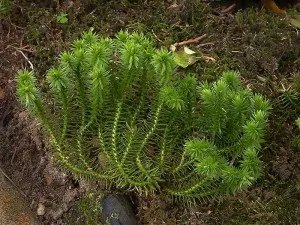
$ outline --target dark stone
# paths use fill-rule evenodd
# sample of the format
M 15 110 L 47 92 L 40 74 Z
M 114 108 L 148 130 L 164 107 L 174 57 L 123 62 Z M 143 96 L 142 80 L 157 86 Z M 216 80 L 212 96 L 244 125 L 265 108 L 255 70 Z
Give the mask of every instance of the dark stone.
M 130 201 L 127 197 L 120 195 L 112 195 L 111 194 L 104 196 L 101 200 L 102 209 L 103 213 L 104 221 L 109 223 L 111 225 L 137 225 L 137 222 L 133 208 L 133 207 Z

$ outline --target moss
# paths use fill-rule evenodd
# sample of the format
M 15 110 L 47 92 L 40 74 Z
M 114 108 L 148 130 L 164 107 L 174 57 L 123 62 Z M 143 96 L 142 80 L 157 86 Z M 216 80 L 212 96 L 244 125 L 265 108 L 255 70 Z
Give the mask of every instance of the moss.
M 102 208 L 100 202 L 101 198 L 103 197 L 103 193 L 90 192 L 83 195 L 83 196 L 76 200 L 75 204 L 64 216 L 64 223 L 66 224 L 79 225 L 105 225 L 107 224 L 103 222 L 102 217 Z
M 125 1 L 119 4 L 115 1 L 111 1 L 105 6 L 97 4 L 90 8 L 85 3 L 86 9 L 79 5 L 69 10 L 69 24 L 65 26 L 55 26 L 56 32 L 62 34 L 62 41 L 67 40 L 68 42 L 77 38 L 82 31 L 86 31 L 92 27 L 95 31 L 100 33 L 105 36 L 111 36 L 121 29 L 127 29 L 131 31 L 142 31 L 153 36 L 158 45 L 169 46 L 174 43 L 180 41 L 206 33 L 210 35 L 204 42 L 211 42 L 211 46 L 198 47 L 192 46 L 196 50 L 201 51 L 206 54 L 218 57 L 217 65 L 200 63 L 194 66 L 195 71 L 199 74 L 205 76 L 203 73 L 216 70 L 221 71 L 228 68 L 238 70 L 251 79 L 258 75 L 265 77 L 270 76 L 270 74 L 285 74 L 287 67 L 291 67 L 299 54 L 300 44 L 296 42 L 296 33 L 288 26 L 288 22 L 269 13 L 262 9 L 252 8 L 237 12 L 234 17 L 224 16 L 221 17 L 214 14 L 215 9 L 210 5 L 204 2 L 198 1 L 190 1 L 186 3 L 179 9 L 168 9 L 165 3 L 158 1 L 150 1 L 142 4 L 140 3 L 133 4 Z M 48 27 L 52 30 L 54 25 L 53 22 L 49 23 L 49 18 L 53 19 L 59 10 L 50 10 L 49 12 L 39 11 L 32 11 L 28 25 L 28 41 L 35 43 L 40 42 L 43 38 L 48 31 L 43 27 Z
M 101 193 L 100 195 L 95 193 L 88 193 L 87 195 L 81 198 L 77 201 L 77 206 L 78 204 L 79 209 L 84 216 L 85 218 L 85 224 L 88 225 L 97 225 L 101 224 L 100 221 L 102 209 L 100 202 L 100 200 L 102 197 Z

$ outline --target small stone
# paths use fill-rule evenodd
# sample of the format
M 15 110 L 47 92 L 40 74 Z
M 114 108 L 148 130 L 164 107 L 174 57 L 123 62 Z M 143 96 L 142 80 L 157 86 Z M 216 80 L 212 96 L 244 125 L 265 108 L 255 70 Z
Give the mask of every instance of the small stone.
M 124 196 L 120 195 L 109 195 L 111 194 L 104 196 L 101 201 L 101 203 L 103 210 L 104 221 L 108 222 L 111 225 L 137 225 L 137 220 L 136 220 L 134 212 L 133 207 L 129 199 Z
M 50 210 L 49 215 L 55 220 L 57 220 L 61 217 L 64 212 L 65 211 L 61 208 L 57 208 L 56 210 Z
M 70 190 L 66 191 L 63 197 L 63 199 L 65 203 L 69 203 L 71 202 L 77 197 L 78 193 L 78 189 L 72 189 L 74 190 Z
M 268 201 L 275 198 L 276 194 L 274 192 L 265 190 L 263 193 L 263 199 L 266 201 Z
M 42 216 L 45 214 L 45 206 L 41 203 L 39 203 L 37 209 L 37 215 Z
M 62 186 L 66 184 L 67 179 L 67 175 L 63 172 L 53 166 L 51 162 L 50 162 L 43 171 L 43 174 L 46 181 L 47 185 L 52 185 L 50 184 Z

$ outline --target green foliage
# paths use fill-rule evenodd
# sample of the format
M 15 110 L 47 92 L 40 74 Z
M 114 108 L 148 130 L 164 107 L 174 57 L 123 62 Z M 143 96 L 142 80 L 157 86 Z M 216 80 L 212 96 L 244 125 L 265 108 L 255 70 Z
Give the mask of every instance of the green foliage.
M 289 112 L 291 117 L 296 118 L 294 117 L 298 117 L 294 122 L 294 123 L 299 129 L 300 127 L 300 119 L 299 114 L 300 110 L 299 106 L 300 96 L 299 97 L 300 89 L 300 74 L 298 73 L 294 73 L 291 78 L 291 82 L 288 87 L 288 88 L 283 87 L 281 91 L 281 93 L 279 97 L 279 104 L 282 108 L 284 111 Z M 297 149 L 300 149 L 300 136 L 296 134 L 295 134 L 294 138 L 293 136 L 292 146 Z
M 57 159 L 62 164 L 76 176 L 92 179 L 98 179 L 112 183 L 118 187 L 141 192 L 161 190 L 181 199 L 190 200 L 208 197 L 218 197 L 245 189 L 259 177 L 261 170 L 261 163 L 258 154 L 263 138 L 270 103 L 261 96 L 244 89 L 236 72 L 224 72 L 221 79 L 214 83 L 204 82 L 198 85 L 195 76 L 190 74 L 182 77 L 176 74 L 176 66 L 173 55 L 164 50 L 155 49 L 151 40 L 141 34 L 122 32 L 118 33 L 115 39 L 101 38 L 90 32 L 83 34 L 81 39 L 74 41 L 71 50 L 60 55 L 59 64 L 48 71 L 47 78 L 51 91 L 49 102 L 45 104 L 42 96 L 35 85 L 35 80 L 32 72 L 20 71 L 17 78 L 18 89 L 17 93 L 21 102 L 40 119 L 48 133 Z
M 80 211 L 84 216 L 86 225 L 95 225 L 104 224 L 100 222 L 100 215 L 102 214 L 101 199 L 103 196 L 99 194 L 93 193 L 89 193 L 85 196 L 84 196 L 81 198 L 76 202 L 78 207 Z
M 284 110 L 288 110 L 294 113 L 295 114 L 299 113 L 300 108 L 298 103 L 300 99 L 299 92 L 300 94 L 300 74 L 296 73 L 292 75 L 292 77 L 291 82 L 288 87 L 283 86 L 283 87 L 280 91 L 281 94 L 280 95 L 278 99 L 279 106 Z
M 279 97 L 279 102 L 283 109 L 288 110 L 286 109 L 293 110 L 298 110 L 299 108 L 298 104 L 299 98 L 299 93 L 293 89 L 286 89 L 285 91 L 284 89 Z
M 0 15 L 4 15 L 8 13 L 10 9 L 10 7 L 11 1 L 9 0 L 0 0 Z
M 56 19 L 57 23 L 62 24 L 67 24 L 68 22 L 68 14 L 64 13 L 60 13 L 60 14 L 56 16 Z

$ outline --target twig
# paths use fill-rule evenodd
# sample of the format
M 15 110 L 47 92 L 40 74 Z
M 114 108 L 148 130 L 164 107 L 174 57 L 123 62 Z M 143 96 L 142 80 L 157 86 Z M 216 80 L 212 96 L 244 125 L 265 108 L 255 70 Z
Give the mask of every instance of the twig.
M 8 181 L 9 179 L 9 181 L 19 192 L 20 193 L 26 198 L 28 198 L 28 196 L 19 188 L 7 174 L 3 171 L 1 167 L 0 166 L 0 171 L 4 176 Z
M 21 53 L 22 55 L 30 65 L 31 70 L 35 70 L 34 69 L 32 62 L 28 59 L 28 57 L 22 52 L 25 51 L 32 53 L 34 51 L 30 50 L 29 50 L 25 48 L 27 46 L 19 48 L 12 45 L 8 45 L 6 48 L 6 49 L 10 47 L 15 49 L 17 51 Z
M 233 3 L 233 4 L 221 11 L 221 13 L 226 13 L 224 14 L 229 13 L 237 6 L 236 3 Z
M 31 53 L 34 53 L 34 50 L 31 49 L 29 45 L 27 45 L 23 47 L 16 47 L 12 45 L 7 45 L 6 49 L 10 48 L 14 48 L 15 50 L 19 50 Z
M 154 35 L 154 36 L 159 42 L 163 43 L 163 41 L 157 37 L 157 35 L 153 32 L 155 31 L 151 30 L 153 35 Z
M 27 61 L 30 65 L 31 70 L 34 70 L 33 64 L 31 62 L 25 54 L 20 50 L 16 49 L 16 51 L 20 52 L 22 55 Z
M 197 47 L 202 47 L 210 45 L 214 45 L 214 43 L 210 42 L 208 43 L 199 44 Z
M 198 37 L 194 38 L 193 38 L 180 42 L 176 43 L 172 46 L 177 47 L 178 47 L 189 44 L 194 44 L 199 42 L 203 40 L 208 37 L 208 34 L 204 34 Z
M 95 9 L 88 14 L 87 16 L 94 14 L 97 10 L 97 8 Z
M 10 23 L 15 29 L 18 28 L 23 30 L 27 29 L 26 28 L 18 26 L 12 23 L 10 16 L 9 18 Z

